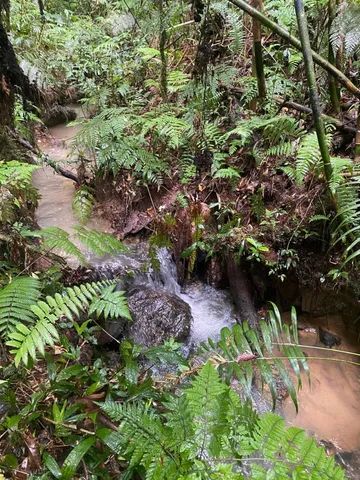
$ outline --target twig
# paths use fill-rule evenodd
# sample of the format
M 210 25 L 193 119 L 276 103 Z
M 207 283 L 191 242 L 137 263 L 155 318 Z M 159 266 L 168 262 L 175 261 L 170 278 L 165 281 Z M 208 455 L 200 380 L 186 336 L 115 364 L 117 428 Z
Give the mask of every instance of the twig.
M 52 424 L 56 426 L 59 425 L 60 425 L 71 430 L 75 431 L 89 435 L 95 436 L 96 435 L 95 432 L 84 429 L 71 424 L 60 422 L 56 422 L 46 417 L 43 417 L 43 419 L 47 422 Z

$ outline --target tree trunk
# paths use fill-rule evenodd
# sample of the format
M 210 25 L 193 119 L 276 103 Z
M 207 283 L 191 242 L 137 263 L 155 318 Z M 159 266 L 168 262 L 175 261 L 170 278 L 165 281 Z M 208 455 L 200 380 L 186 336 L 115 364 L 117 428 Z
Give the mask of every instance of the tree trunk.
M 360 164 L 360 104 L 358 108 L 357 121 L 357 128 L 355 140 L 355 153 L 354 162 L 358 164 Z
M 321 115 L 320 103 L 317 89 L 315 72 L 312 53 L 309 36 L 307 21 L 303 4 L 303 0 L 294 0 L 295 7 L 300 37 L 301 41 L 306 73 L 313 116 L 316 131 L 323 164 L 324 176 L 329 186 L 329 184 L 332 178 L 332 168 L 330 158 L 329 150 L 327 145 L 324 124 Z
M 334 53 L 333 48 L 330 41 L 330 35 L 332 24 L 336 15 L 336 0 L 329 0 L 328 7 L 328 31 L 329 37 L 328 58 L 329 62 L 336 67 L 336 59 Z M 341 112 L 340 101 L 340 93 L 338 85 L 336 79 L 329 73 L 328 77 L 329 85 L 329 93 L 333 111 L 338 114 Z
M 167 64 L 166 49 L 167 35 L 166 28 L 164 24 L 164 19 L 165 15 L 164 10 L 164 0 L 159 0 L 159 35 L 160 39 L 159 42 L 159 46 L 161 61 L 161 65 L 160 84 L 161 94 L 164 100 L 167 101 L 168 90 L 167 83 Z
M 233 299 L 239 313 L 241 322 L 248 321 L 251 327 L 255 328 L 258 324 L 259 319 L 254 305 L 254 289 L 247 273 L 235 260 L 233 255 L 229 254 L 226 260 L 227 273 L 231 295 L 232 295 Z
M 28 99 L 34 102 L 38 102 L 37 89 L 33 86 L 31 86 L 27 77 L 23 72 L 19 65 L 13 48 L 10 42 L 4 25 L 0 19 L 0 125 L 4 125 L 13 126 L 13 112 L 15 93 L 21 94 L 23 98 Z
M 13 126 L 14 94 L 14 88 L 11 79 L 10 64 L 12 48 L 7 36 L 5 29 L 2 23 L 0 21 L 0 130 L 3 130 L 3 126 Z
M 287 30 L 281 27 L 256 9 L 252 8 L 245 0 L 227 0 L 231 3 L 244 11 L 253 17 L 258 19 L 261 23 L 263 25 L 279 35 L 295 48 L 301 51 L 302 47 L 301 42 L 290 34 Z M 313 51 L 311 51 L 314 62 L 323 68 L 331 74 L 349 91 L 359 98 L 360 98 L 360 89 L 355 86 L 351 80 L 338 69 L 320 55 Z
M 254 68 L 257 80 L 258 90 L 258 96 L 261 101 L 266 97 L 266 84 L 264 70 L 261 27 L 261 23 L 258 19 L 254 18 L 253 19 L 252 29 L 253 33 L 253 50 Z M 262 0 L 253 0 L 253 6 L 260 11 L 264 10 Z

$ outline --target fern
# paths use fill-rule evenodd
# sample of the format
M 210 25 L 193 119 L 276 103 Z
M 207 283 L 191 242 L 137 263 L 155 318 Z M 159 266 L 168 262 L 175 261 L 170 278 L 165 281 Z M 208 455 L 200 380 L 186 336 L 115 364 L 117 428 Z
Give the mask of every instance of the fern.
M 217 170 L 214 176 L 215 179 L 220 179 L 235 180 L 240 178 L 240 173 L 235 169 L 231 167 L 224 167 Z
M 13 279 L 13 281 L 0 290 L 0 337 L 5 338 L 13 331 L 14 331 L 19 321 L 30 324 L 34 321 L 34 315 L 30 308 L 30 306 L 36 302 L 40 294 L 40 284 L 37 279 L 30 277 L 21 277 Z
M 53 297 L 47 296 L 45 300 L 41 300 L 27 309 L 32 313 L 28 327 L 22 322 L 18 322 L 15 329 L 9 333 L 7 345 L 12 347 L 11 353 L 15 355 L 15 365 L 17 366 L 22 362 L 27 365 L 30 358 L 35 360 L 38 352 L 43 356 L 46 346 L 53 346 L 60 338 L 55 324 L 58 319 L 65 317 L 70 321 L 80 318 L 86 311 L 97 314 L 97 316 L 104 315 L 105 318 L 116 318 L 120 316 L 130 320 L 128 307 L 122 292 L 114 292 L 115 281 L 105 280 L 100 282 L 87 283 L 67 288 L 61 293 L 56 293 Z
M 100 297 L 94 299 L 89 307 L 89 315 L 96 313 L 97 317 L 112 318 L 112 319 L 120 317 L 126 318 L 127 320 L 131 320 L 131 316 L 130 313 L 125 296 L 123 291 L 114 291 L 116 285 L 112 285 L 103 290 Z
M 350 56 L 357 52 L 360 46 L 360 4 L 353 2 L 343 1 L 340 5 L 336 16 L 331 26 L 330 41 L 335 54 L 344 46 L 345 48 L 345 52 Z
M 92 213 L 95 201 L 95 199 L 88 187 L 83 186 L 78 189 L 75 193 L 73 200 L 72 205 L 73 210 L 78 220 L 83 224 L 89 219 Z
M 184 90 L 190 79 L 189 75 L 184 73 L 184 72 L 177 70 L 172 70 L 168 75 L 167 79 L 169 92 L 172 93 L 182 91 Z
M 343 256 L 343 267 L 350 262 L 356 261 L 360 255 L 360 201 L 358 197 L 358 193 L 360 185 L 360 173 L 358 165 L 353 165 L 352 170 L 353 170 L 351 178 L 341 179 L 340 174 L 334 171 L 332 185 L 336 190 L 335 194 L 337 202 L 337 213 L 330 225 L 333 234 L 334 240 L 333 244 L 343 243 L 346 247 Z
M 38 168 L 38 166 L 13 160 L 5 162 L 0 160 L 0 186 L 12 187 L 23 188 L 27 185 L 31 184 L 32 177 L 32 173 Z
M 59 335 L 54 325 L 57 318 L 55 315 L 50 313 L 50 308 L 43 303 L 43 309 L 33 306 L 30 308 L 37 317 L 37 322 L 30 328 L 22 323 L 18 323 L 16 326 L 16 330 L 9 334 L 10 339 L 5 343 L 14 349 L 9 352 L 15 355 L 14 363 L 17 368 L 22 361 L 27 366 L 29 361 L 29 356 L 35 361 L 37 352 L 44 356 L 46 346 L 52 346 L 59 339 Z
M 294 427 L 286 428 L 284 420 L 280 417 L 274 414 L 268 413 L 261 417 L 258 422 L 251 440 L 248 441 L 251 445 L 252 452 L 261 451 L 267 463 L 266 467 L 259 464 L 251 466 L 251 471 L 254 478 L 264 478 L 269 470 L 277 477 L 282 478 L 292 478 L 289 476 L 289 467 L 295 468 L 299 478 L 304 478 L 312 480 L 322 479 L 323 480 L 345 480 L 345 475 L 342 469 L 335 463 L 334 458 L 327 456 L 325 450 L 318 447 L 314 439 L 308 438 L 303 430 Z
M 240 51 L 243 47 L 245 43 L 245 31 L 243 23 L 243 16 L 241 11 L 232 7 L 229 3 L 225 2 L 215 2 L 211 4 L 212 10 L 218 13 L 222 16 L 225 21 L 225 27 L 227 30 L 227 35 L 231 42 L 231 50 L 236 53 Z
M 275 371 L 286 386 L 295 405 L 297 408 L 297 398 L 296 391 L 283 360 L 288 359 L 291 367 L 297 378 L 298 385 L 301 386 L 301 369 L 308 371 L 306 358 L 298 344 L 296 312 L 293 310 L 291 327 L 282 322 L 280 314 L 276 306 L 272 303 L 268 315 L 268 321 L 260 320 L 259 332 L 251 329 L 247 322 L 235 326 L 231 329 L 225 327 L 221 332 L 221 340 L 216 344 L 211 340 L 202 344 L 203 351 L 212 358 L 222 376 L 229 380 L 235 376 L 243 388 L 245 396 L 250 397 L 252 385 L 256 367 L 262 382 L 268 385 L 275 406 L 277 396 Z M 279 351 L 279 356 L 273 355 L 275 351 Z
M 301 478 L 314 480 L 323 479 L 345 480 L 344 472 L 335 463 L 334 459 L 327 456 L 323 448 L 317 446 L 315 440 L 308 438 L 302 430 L 292 427 L 287 429 L 282 418 L 274 414 L 269 413 L 259 417 L 252 409 L 248 403 L 241 402 L 239 395 L 222 382 L 212 363 L 206 363 L 187 388 L 181 387 L 176 394 L 169 393 L 164 404 L 157 403 L 157 407 L 145 404 L 107 401 L 101 405 L 102 410 L 115 422 L 119 423 L 118 431 L 105 433 L 102 437 L 104 441 L 116 454 L 120 454 L 129 463 L 126 475 L 139 468 L 144 471 L 145 478 L 157 480 L 176 480 L 180 478 L 193 478 L 193 471 L 199 471 L 204 480 L 215 478 L 227 480 L 243 478 L 256 479 L 266 479 L 269 471 L 275 478 L 290 479 L 294 478 L 294 471 Z
M 90 249 L 90 251 L 100 256 L 105 256 L 103 255 L 109 254 L 113 255 L 127 251 L 127 250 L 123 243 L 116 239 L 113 235 L 101 232 L 91 229 L 87 229 L 84 227 L 79 226 L 75 228 L 76 236 L 80 242 Z
M 37 232 L 41 236 L 43 241 L 42 246 L 46 251 L 54 251 L 60 253 L 66 253 L 64 254 L 77 258 L 81 264 L 86 264 L 86 259 L 84 255 L 80 250 L 70 239 L 70 235 L 63 230 L 57 227 L 47 227 Z

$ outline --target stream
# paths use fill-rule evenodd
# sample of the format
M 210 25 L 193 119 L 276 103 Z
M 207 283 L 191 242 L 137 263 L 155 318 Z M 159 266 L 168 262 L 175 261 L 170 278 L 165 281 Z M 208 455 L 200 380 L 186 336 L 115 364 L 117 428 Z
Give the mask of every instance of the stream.
M 306 353 L 311 357 L 309 361 L 311 376 L 311 385 L 304 377 L 303 386 L 299 393 L 299 410 L 298 415 L 290 399 L 286 399 L 282 408 L 282 413 L 289 425 L 295 425 L 303 428 L 323 442 L 329 452 L 337 454 L 338 461 L 345 466 L 351 479 L 360 479 L 360 367 L 332 360 L 336 358 L 342 360 L 356 360 L 356 358 L 328 350 L 318 350 L 306 349 Z M 209 337 L 214 339 L 218 337 L 221 328 L 233 325 L 236 321 L 236 314 L 230 294 L 226 291 L 216 289 L 201 282 L 193 282 L 183 290 L 177 282 L 175 265 L 168 251 L 162 248 L 159 252 L 160 272 L 156 275 L 147 273 L 141 280 L 154 288 L 162 289 L 178 296 L 190 306 L 193 318 L 189 343 L 198 344 Z M 55 173 L 52 168 L 45 166 L 34 172 L 33 181 L 41 196 L 36 214 L 36 218 L 40 227 L 58 226 L 71 234 L 77 221 L 72 211 L 72 200 L 74 192 L 74 182 Z M 340 350 L 359 352 L 358 339 L 353 331 L 347 327 L 342 319 L 334 315 L 316 318 L 306 317 L 300 319 L 306 326 L 300 333 L 300 340 L 304 345 L 315 346 L 324 346 L 319 342 L 318 327 L 323 326 L 341 338 Z M 39 147 L 51 158 L 69 167 L 74 160 L 71 153 L 71 142 L 79 127 L 60 125 L 49 129 L 50 137 L 39 139 Z M 85 252 L 92 266 L 109 274 L 117 266 L 129 267 L 139 271 L 143 262 L 144 252 L 140 244 L 141 255 L 122 254 L 114 258 L 101 259 L 91 256 L 90 252 Z M 95 214 L 87 225 L 100 231 L 111 232 L 111 225 Z

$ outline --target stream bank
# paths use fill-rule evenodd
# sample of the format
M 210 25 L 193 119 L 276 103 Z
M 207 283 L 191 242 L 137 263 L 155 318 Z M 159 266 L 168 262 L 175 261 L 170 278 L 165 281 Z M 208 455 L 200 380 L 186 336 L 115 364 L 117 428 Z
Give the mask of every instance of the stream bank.
M 343 302 L 336 301 L 331 293 L 323 294 L 323 307 L 327 306 L 329 310 L 322 317 L 318 294 L 311 300 L 311 292 L 301 292 L 298 287 L 289 285 L 273 289 L 279 296 L 278 300 L 283 300 L 285 310 L 289 299 L 302 308 L 306 315 L 299 317 L 305 326 L 300 332 L 300 338 L 304 345 L 315 346 L 321 345 L 318 333 L 320 325 L 338 335 L 341 340 L 340 352 L 307 350 L 309 356 L 318 357 L 309 360 L 312 380 L 311 386 L 307 386 L 305 378 L 303 388 L 299 394 L 300 409 L 297 415 L 289 399 L 284 402 L 284 414 L 289 424 L 297 425 L 306 429 L 327 445 L 330 453 L 336 452 L 340 461 L 344 461 L 352 478 L 356 479 L 360 448 L 360 406 L 359 367 L 334 361 L 349 359 L 341 351 L 359 352 L 359 345 L 351 322 L 356 314 L 356 302 L 352 302 L 351 311 L 346 312 L 346 297 L 339 295 Z M 145 272 L 143 267 L 146 260 L 146 250 L 140 241 L 135 255 L 120 255 L 116 258 L 96 259 L 86 252 L 93 267 L 101 276 L 110 277 L 123 268 L 134 269 L 142 273 L 136 280 L 137 286 L 160 290 L 179 298 L 189 306 L 193 319 L 190 333 L 187 340 L 188 345 L 197 344 L 209 337 L 216 339 L 222 327 L 231 325 L 238 320 L 229 291 L 215 288 L 200 281 L 188 283 L 185 287 L 179 285 L 177 267 L 168 251 L 163 249 L 159 251 L 160 270 L 157 274 Z M 41 198 L 36 216 L 39 227 L 57 226 L 71 233 L 77 222 L 73 214 L 71 206 L 74 189 L 74 182 L 54 173 L 50 167 L 43 167 L 34 174 L 34 185 L 38 188 Z M 44 152 L 60 163 L 69 158 L 71 140 L 77 128 L 61 125 L 50 129 L 51 138 L 45 141 L 40 145 Z M 253 305 L 254 293 L 251 286 L 241 279 L 234 265 L 228 267 L 228 277 L 232 278 L 234 303 L 240 302 L 237 296 L 239 290 L 246 291 L 247 305 Z M 112 225 L 102 217 L 95 215 L 88 224 L 101 231 L 112 232 Z M 337 315 L 329 315 L 336 305 L 342 305 Z M 319 359 L 327 356 L 330 360 Z

